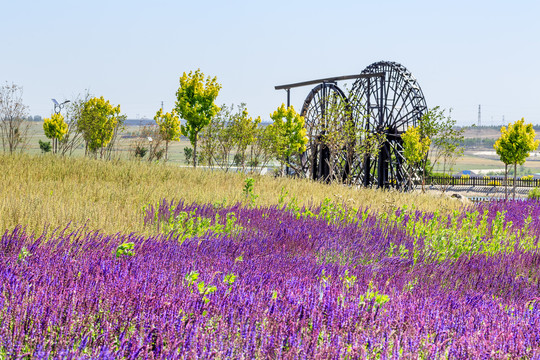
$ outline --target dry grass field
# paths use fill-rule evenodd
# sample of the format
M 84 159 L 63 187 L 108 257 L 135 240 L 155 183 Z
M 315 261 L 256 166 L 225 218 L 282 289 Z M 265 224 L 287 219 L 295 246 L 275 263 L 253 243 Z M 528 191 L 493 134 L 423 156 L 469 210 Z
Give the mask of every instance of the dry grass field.
M 135 160 L 133 153 L 133 139 L 120 138 L 114 161 L 95 160 L 84 157 L 84 149 L 78 149 L 71 158 L 50 154 L 40 155 L 38 140 L 45 140 L 40 123 L 33 123 L 26 153 L 12 156 L 0 155 L 0 165 L 2 170 L 0 186 L 0 230 L 11 229 L 19 224 L 39 234 L 46 228 L 80 227 L 86 225 L 88 229 L 99 229 L 107 233 L 126 232 L 149 232 L 143 225 L 143 207 L 165 199 L 182 199 L 188 202 L 229 204 L 245 201 L 242 190 L 247 177 L 255 178 L 254 193 L 258 195 L 256 205 L 276 205 L 286 192 L 285 201 L 307 206 L 319 204 L 326 198 L 355 207 L 369 207 L 379 210 L 414 204 L 418 209 L 431 211 L 457 209 L 461 205 L 458 201 L 435 195 L 411 194 L 350 187 L 337 184 L 329 185 L 305 180 L 236 173 L 227 173 L 217 170 L 193 169 L 185 166 L 183 148 L 190 145 L 186 140 L 173 143 L 170 147 L 168 163 L 151 163 L 145 160 Z M 495 156 L 481 156 L 472 151 L 458 160 L 454 171 L 469 169 L 500 169 L 505 167 Z M 540 162 L 532 156 L 521 170 L 530 173 L 540 171 Z M 131 125 L 124 133 L 135 133 L 140 129 Z
M 19 154 L 11 156 L 0 154 L 0 227 L 2 231 L 21 225 L 39 234 L 46 228 L 80 227 L 86 224 L 88 229 L 98 229 L 107 233 L 128 232 L 147 232 L 143 224 L 143 206 L 155 204 L 162 199 L 182 199 L 188 202 L 229 204 L 246 201 L 243 191 L 246 177 L 251 177 L 255 179 L 253 192 L 257 195 L 256 206 L 278 204 L 285 191 L 289 194 L 283 199 L 287 202 L 295 201 L 300 205 L 318 205 L 326 198 L 355 207 L 368 207 L 379 210 L 386 210 L 405 205 L 424 210 L 443 210 L 459 209 L 461 202 L 447 197 L 419 194 L 406 194 L 394 191 L 385 191 L 324 184 L 305 180 L 205 170 L 180 167 L 176 164 L 150 163 L 144 161 L 124 160 L 109 161 L 95 160 L 82 157 L 63 157 L 50 154 L 44 155 Z

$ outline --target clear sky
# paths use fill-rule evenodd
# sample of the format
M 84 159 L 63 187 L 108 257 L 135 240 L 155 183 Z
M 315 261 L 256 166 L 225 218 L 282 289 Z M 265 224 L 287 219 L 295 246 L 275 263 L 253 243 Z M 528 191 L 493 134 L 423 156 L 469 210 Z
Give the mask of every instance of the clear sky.
M 250 114 L 269 120 L 269 113 L 286 100 L 285 90 L 275 91 L 273 86 L 325 77 L 360 73 L 369 64 L 381 60 L 398 61 L 413 73 L 423 90 L 429 107 L 453 108 L 452 115 L 461 125 L 477 122 L 478 105 L 482 104 L 482 124 L 497 125 L 524 117 L 527 122 L 540 123 L 540 0 L 490 1 L 342 1 L 338 0 L 284 1 L 167 1 L 61 0 L 39 1 L 18 0 L 2 2 L 0 20 L 3 47 L 0 59 L 0 81 L 21 85 L 24 90 L 24 101 L 32 115 L 49 116 L 52 110 L 51 98 L 72 99 L 86 90 L 120 105 L 122 112 L 130 118 L 143 117 L 152 118 L 163 102 L 166 111 L 173 107 L 181 73 L 199 68 L 207 75 L 216 76 L 223 87 L 218 98 L 218 104 L 246 103 Z M 292 104 L 299 110 L 310 88 L 292 89 Z

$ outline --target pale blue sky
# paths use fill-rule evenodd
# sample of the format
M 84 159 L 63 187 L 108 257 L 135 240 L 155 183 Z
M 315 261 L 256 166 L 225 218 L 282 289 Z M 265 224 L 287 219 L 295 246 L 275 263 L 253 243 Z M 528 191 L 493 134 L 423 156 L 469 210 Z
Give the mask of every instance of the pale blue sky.
M 24 87 L 24 100 L 33 115 L 48 116 L 52 110 L 51 98 L 72 99 L 86 89 L 117 104 L 128 117 L 153 117 L 163 100 L 166 111 L 172 108 L 182 72 L 200 68 L 205 74 L 216 76 L 223 87 L 217 102 L 231 104 L 245 102 L 251 114 L 267 120 L 271 112 L 286 99 L 285 92 L 273 90 L 276 85 L 325 77 L 360 73 L 369 64 L 381 60 L 397 61 L 407 67 L 417 79 L 423 90 L 429 107 L 453 108 L 452 116 L 461 123 L 477 122 L 478 103 L 482 105 L 482 123 L 500 125 L 504 114 L 506 123 L 524 117 L 529 122 L 540 124 L 540 0 L 492 1 L 267 1 L 115 1 L 3 1 L 0 22 L 3 49 L 0 58 L 0 82 L 13 82 Z M 292 89 L 292 104 L 299 110 L 309 88 Z

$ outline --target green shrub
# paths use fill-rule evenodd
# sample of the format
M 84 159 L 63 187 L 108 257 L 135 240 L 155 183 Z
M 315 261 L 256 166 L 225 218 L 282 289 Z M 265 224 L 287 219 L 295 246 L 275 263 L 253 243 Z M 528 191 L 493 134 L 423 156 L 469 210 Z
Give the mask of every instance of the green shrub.
M 531 189 L 528 194 L 528 199 L 533 199 L 537 200 L 540 199 L 540 188 L 536 187 L 532 189 Z
M 189 147 L 184 147 L 185 164 L 189 165 L 191 162 L 193 155 L 193 149 Z
M 42 153 L 47 153 L 51 151 L 51 143 L 49 142 L 45 142 L 41 140 L 39 140 L 39 146 L 41 150 Z
M 138 158 L 143 158 L 146 154 L 148 151 L 148 149 L 144 147 L 137 145 L 137 147 L 135 149 L 135 157 Z

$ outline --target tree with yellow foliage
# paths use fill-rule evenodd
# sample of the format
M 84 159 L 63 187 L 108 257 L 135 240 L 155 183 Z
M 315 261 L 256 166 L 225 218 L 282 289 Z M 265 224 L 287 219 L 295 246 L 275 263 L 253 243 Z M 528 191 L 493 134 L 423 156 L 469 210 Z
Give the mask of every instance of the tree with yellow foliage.
M 517 164 L 522 165 L 530 154 L 530 152 L 536 150 L 540 142 L 540 141 L 534 139 L 536 135 L 534 130 L 532 124 L 524 124 L 524 118 L 513 123 L 509 123 L 507 128 L 503 126 L 501 128 L 501 137 L 495 142 L 494 147 L 501 160 L 505 165 L 505 199 L 508 199 L 507 188 L 507 183 L 508 165 L 513 163 L 514 167 L 513 196 L 515 200 L 515 195 L 517 168 Z
M 421 168 L 422 163 L 426 157 L 430 147 L 431 142 L 430 138 L 426 136 L 422 137 L 420 127 L 409 127 L 405 133 L 401 134 L 401 137 L 403 141 L 403 154 L 409 166 L 409 180 L 412 186 L 412 176 L 416 170 Z M 422 190 L 424 193 L 424 176 L 422 176 Z
M 242 168 L 242 172 L 245 168 L 246 152 L 248 146 L 252 145 L 254 142 L 258 126 L 261 121 L 261 117 L 254 118 L 250 116 L 245 105 L 241 103 L 238 113 L 232 116 L 232 121 L 231 128 L 233 137 L 236 144 L 236 149 Z
M 176 93 L 177 99 L 175 103 L 175 108 L 180 117 L 186 121 L 185 125 L 181 125 L 182 135 L 188 137 L 193 147 L 193 166 L 196 167 L 197 161 L 197 148 L 199 133 L 208 125 L 219 110 L 219 107 L 214 103 L 219 93 L 221 87 L 216 78 L 206 77 L 199 69 L 194 72 L 190 71 L 188 75 L 184 72 L 180 80 L 180 86 Z
M 154 117 L 154 119 L 159 127 L 159 132 L 166 145 L 165 150 L 165 160 L 168 160 L 168 146 L 170 141 L 179 141 L 181 133 L 180 121 L 178 116 L 174 110 L 170 112 L 164 113 L 161 108 Z
M 46 138 L 52 139 L 53 144 L 52 149 L 55 154 L 58 150 L 58 142 L 63 139 L 63 138 L 68 131 L 68 124 L 64 121 L 64 117 L 59 113 L 55 113 L 49 118 L 44 119 L 43 127 Z
M 291 166 L 290 160 L 293 155 L 302 153 L 306 151 L 306 146 L 308 139 L 306 132 L 304 118 L 298 114 L 292 106 L 286 108 L 283 103 L 277 110 L 269 115 L 273 121 L 269 126 L 274 139 L 274 153 L 283 167 L 284 163 L 287 167 Z
M 112 139 L 120 119 L 120 106 L 114 106 L 102 96 L 99 98 L 95 97 L 90 99 L 84 103 L 78 125 L 81 132 L 86 143 L 86 151 L 95 154 L 101 149 L 101 157 L 103 157 L 104 149 Z

